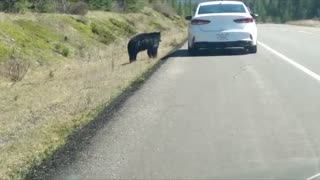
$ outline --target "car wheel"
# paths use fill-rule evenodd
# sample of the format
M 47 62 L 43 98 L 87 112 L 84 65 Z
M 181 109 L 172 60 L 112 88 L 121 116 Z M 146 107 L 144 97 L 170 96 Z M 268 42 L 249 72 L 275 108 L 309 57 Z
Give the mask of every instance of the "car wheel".
M 258 53 L 257 52 L 257 46 L 256 45 L 254 46 L 248 47 L 248 49 L 249 53 L 254 54 Z
M 198 49 L 193 47 L 188 47 L 188 55 L 194 56 L 192 55 L 197 55 L 198 51 Z

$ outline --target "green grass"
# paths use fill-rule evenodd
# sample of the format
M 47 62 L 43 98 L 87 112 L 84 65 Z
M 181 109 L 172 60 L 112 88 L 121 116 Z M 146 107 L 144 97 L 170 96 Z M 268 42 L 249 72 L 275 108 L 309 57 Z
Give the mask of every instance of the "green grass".
M 68 57 L 70 54 L 70 49 L 62 43 L 59 43 L 55 44 L 54 48 L 56 52 L 64 56 L 64 57 Z
M 169 28 L 164 27 L 164 25 L 163 25 L 157 21 L 152 21 L 150 24 L 151 28 L 155 29 L 156 30 L 164 31 L 168 29 Z
M 130 14 L 126 15 L 114 13 L 91 12 L 86 16 L 62 15 L 51 15 L 47 14 L 39 18 L 30 14 L 20 15 L 14 18 L 3 19 L 0 23 L 0 62 L 4 62 L 9 60 L 12 49 L 24 59 L 38 64 L 49 65 L 53 63 L 64 61 L 63 57 L 74 58 L 83 58 L 78 56 L 83 49 L 79 49 L 79 47 L 93 47 L 98 42 L 108 45 L 119 38 L 126 38 L 131 37 L 138 32 L 136 25 L 136 21 L 143 21 L 138 24 L 145 24 L 146 29 L 140 31 L 165 31 L 171 28 L 168 23 L 174 22 L 180 27 L 184 27 L 179 20 L 172 20 L 157 12 L 150 9 L 146 9 L 140 14 Z
M 43 42 L 43 44 L 49 44 L 46 42 L 57 41 L 62 40 L 61 34 L 60 34 L 56 31 L 55 31 L 44 25 L 36 21 L 28 20 L 18 20 L 14 22 L 17 24 L 22 28 L 23 32 L 27 35 L 31 35 L 32 38 L 36 38 L 39 41 Z
M 114 29 L 119 36 L 123 35 L 130 36 L 137 33 L 137 32 L 133 26 L 127 22 L 125 21 L 120 21 L 116 19 L 113 19 L 113 18 L 109 20 L 111 24 L 112 25 L 108 27 L 111 29 Z
M 109 44 L 119 37 L 128 37 L 136 33 L 138 33 L 137 32 L 133 26 L 129 23 L 127 21 L 123 21 L 112 18 L 105 20 L 98 20 L 96 19 L 91 21 L 91 29 L 93 33 L 97 35 L 97 39 L 101 42 L 107 45 Z
M 7 46 L 6 46 L 2 44 L 0 44 L 0 63 L 5 60 L 8 59 L 12 51 L 12 49 Z
M 65 23 L 71 26 L 83 36 L 86 38 L 91 38 L 93 37 L 93 33 L 92 33 L 90 25 L 86 24 L 82 21 L 80 17 L 78 18 L 71 16 L 63 16 L 60 18 L 64 21 L 62 22 Z
M 107 45 L 114 41 L 116 38 L 116 36 L 114 32 L 104 23 L 100 21 L 94 21 L 96 22 L 92 22 L 91 26 L 92 30 L 93 33 L 97 35 L 97 40 L 98 40 L 103 43 Z
M 137 62 L 129 65 L 123 66 L 128 60 L 126 45 L 130 37 L 139 32 L 158 31 L 162 26 L 167 28 L 162 34 L 162 41 L 158 56 L 162 56 L 172 49 L 172 34 L 175 34 L 174 40 L 179 42 L 183 40 L 185 35 L 185 27 L 180 27 L 180 20 L 171 20 L 158 13 L 148 9 L 149 16 L 142 13 L 123 14 L 103 12 L 90 12 L 86 17 L 67 15 L 45 14 L 40 15 L 28 13 L 23 15 L 15 15 L 1 14 L 5 17 L 0 23 L 0 107 L 3 111 L 0 115 L 0 179 L 23 179 L 36 166 L 40 164 L 66 143 L 68 136 L 80 129 L 94 119 L 97 114 L 127 87 L 147 70 L 155 65 L 156 61 L 148 61 L 146 53 L 141 53 Z M 27 75 L 19 82 L 14 82 L 4 77 L 1 73 L 2 64 L 8 64 L 13 59 L 30 64 Z
M 0 61 L 4 61 L 8 60 L 8 54 L 9 46 L 11 49 L 15 49 L 16 53 L 28 60 L 32 61 L 37 60 L 35 61 L 45 62 L 53 60 L 54 56 L 53 47 L 53 43 L 61 41 L 61 37 L 59 36 L 57 32 L 50 30 L 49 28 L 38 23 L 30 20 L 17 20 L 15 21 L 0 22 L 0 31 L 5 35 L 8 42 L 8 47 L 4 47 L 4 44 L 0 44 L 1 50 Z

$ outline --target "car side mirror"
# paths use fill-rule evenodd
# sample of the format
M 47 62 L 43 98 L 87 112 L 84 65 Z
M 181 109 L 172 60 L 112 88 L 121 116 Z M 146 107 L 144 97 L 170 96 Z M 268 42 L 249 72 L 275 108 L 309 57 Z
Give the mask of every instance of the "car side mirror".
M 257 14 L 251 14 L 251 16 L 255 19 L 259 17 L 259 15 Z
M 188 21 L 190 21 L 192 18 L 192 16 L 187 16 L 184 18 Z

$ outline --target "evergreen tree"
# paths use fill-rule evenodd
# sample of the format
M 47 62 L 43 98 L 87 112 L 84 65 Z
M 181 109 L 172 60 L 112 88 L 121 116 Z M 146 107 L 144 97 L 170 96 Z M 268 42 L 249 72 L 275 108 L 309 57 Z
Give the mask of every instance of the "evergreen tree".
M 106 11 L 111 10 L 113 0 L 89 0 L 89 5 L 91 9 L 98 10 L 104 10 Z
M 118 7 L 125 12 L 137 12 L 144 8 L 144 4 L 145 0 L 117 0 Z
M 178 4 L 177 13 L 181 16 L 185 15 L 184 14 L 184 11 L 182 2 L 180 1 Z
M 29 11 L 42 12 L 46 13 L 51 12 L 61 12 L 66 13 L 72 5 L 83 1 L 89 5 L 90 9 L 107 11 L 112 10 L 113 3 L 117 5 L 118 9 L 124 12 L 138 12 L 144 8 L 148 3 L 161 3 L 169 6 L 181 16 L 193 14 L 197 3 L 205 0 L 0 0 L 0 11 L 18 13 Z M 318 18 L 320 17 L 320 0 L 243 0 L 249 7 L 252 13 L 256 13 L 259 14 L 259 21 L 285 22 L 291 20 Z

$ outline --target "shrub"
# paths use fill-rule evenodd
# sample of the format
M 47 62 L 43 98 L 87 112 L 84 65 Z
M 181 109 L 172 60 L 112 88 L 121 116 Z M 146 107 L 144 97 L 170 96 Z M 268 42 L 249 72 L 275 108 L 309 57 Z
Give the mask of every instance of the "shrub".
M 69 49 L 70 48 L 64 47 L 62 51 L 62 55 L 65 57 L 68 57 L 70 52 Z
M 172 7 L 169 5 L 165 3 L 162 3 L 158 1 L 156 3 L 155 1 L 152 5 L 153 9 L 161 13 L 167 17 L 170 17 L 175 15 L 176 14 Z
M 57 43 L 54 47 L 54 51 L 64 56 L 64 57 L 68 57 L 70 53 L 69 48 L 63 45 L 64 44 Z
M 89 19 L 85 16 L 80 16 L 80 17 L 76 19 L 76 21 L 85 25 L 87 25 L 89 23 Z
M 53 71 L 51 69 L 49 73 L 49 78 L 52 78 L 50 79 L 54 78 L 55 75 Z
M 16 57 L 11 57 L 10 60 L 9 60 L 5 63 L 4 64 L 0 71 L 1 75 L 2 75 L 8 78 L 12 81 L 17 82 L 22 80 L 27 72 L 29 68 L 29 63 L 23 60 L 15 58 Z
M 134 12 L 140 12 L 144 7 L 145 1 L 143 0 L 117 0 L 116 6 L 113 8 L 117 11 L 129 13 L 130 12 L 136 13 Z
M 55 4 L 54 5 L 54 1 L 50 0 L 43 0 L 39 1 L 35 1 L 33 4 L 35 11 L 43 13 L 51 13 L 55 12 L 57 8 Z
M 96 22 L 94 22 L 91 24 L 92 32 L 98 36 L 98 40 L 103 43 L 106 44 L 108 44 L 115 40 L 116 38 L 113 34 L 111 30 L 109 29 L 104 25 L 102 25 Z
M 70 13 L 71 14 L 82 15 L 86 15 L 88 12 L 89 8 L 87 3 L 83 2 L 78 2 L 70 6 L 69 14 Z
M 89 0 L 89 4 L 91 9 L 96 10 L 102 10 L 107 11 L 111 10 L 113 0 Z
M 24 13 L 28 11 L 31 6 L 31 4 L 26 0 L 20 0 L 22 1 L 18 1 L 16 4 L 16 11 L 20 13 Z
M 62 50 L 62 46 L 59 42 L 58 44 L 55 44 L 54 49 L 56 52 L 60 52 L 61 48 Z
M 116 19 L 111 18 L 110 21 L 110 22 L 113 26 L 112 25 L 112 29 L 114 29 L 119 33 L 124 34 L 128 36 L 130 36 L 137 33 L 133 26 L 125 21 L 120 21 Z

